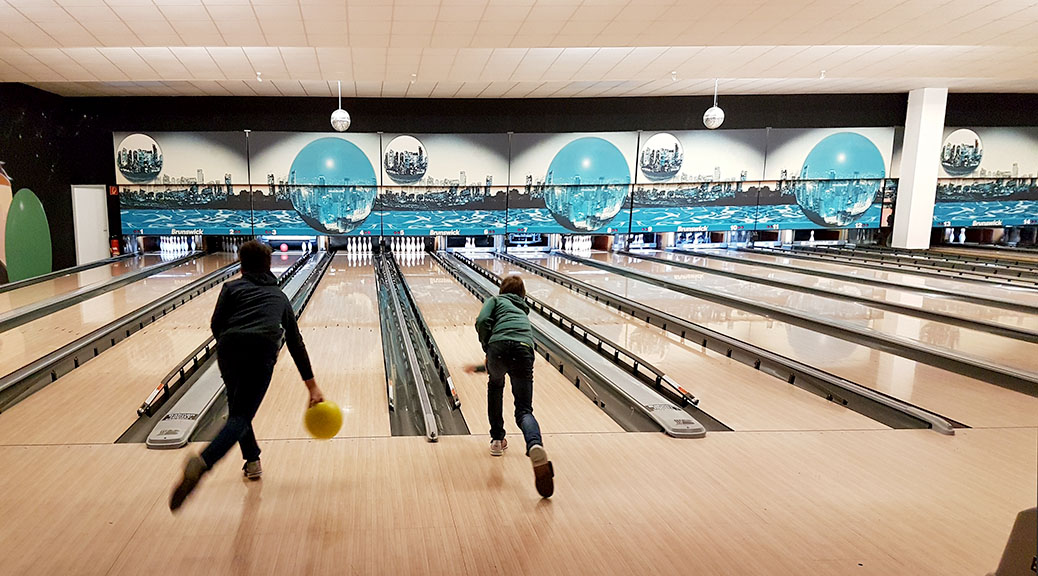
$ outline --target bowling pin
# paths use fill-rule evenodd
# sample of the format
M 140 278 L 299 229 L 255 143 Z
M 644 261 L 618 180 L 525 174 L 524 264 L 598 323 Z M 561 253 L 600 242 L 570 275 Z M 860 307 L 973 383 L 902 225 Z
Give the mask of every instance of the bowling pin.
M 815 240 L 815 233 L 813 229 L 810 233 L 810 237 L 809 240 L 810 242 L 814 242 Z

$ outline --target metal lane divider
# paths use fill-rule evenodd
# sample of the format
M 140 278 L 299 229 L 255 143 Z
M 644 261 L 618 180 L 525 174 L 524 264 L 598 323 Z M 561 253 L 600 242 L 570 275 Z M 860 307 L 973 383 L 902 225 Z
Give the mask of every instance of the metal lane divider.
M 875 330 L 835 320 L 822 321 L 805 312 L 758 302 L 744 297 L 721 294 L 714 291 L 674 282 L 665 278 L 563 253 L 563 257 L 585 265 L 615 273 L 671 290 L 802 326 L 821 333 L 952 371 L 1033 396 L 1038 396 L 1038 374 L 1032 373 L 953 353 L 903 337 L 881 333 Z
M 550 321 L 580 340 L 584 344 L 624 368 L 643 381 L 652 386 L 661 393 L 665 393 L 664 388 L 669 389 L 675 397 L 675 401 L 680 404 L 699 405 L 699 399 L 674 381 L 663 371 L 633 352 L 619 345 L 579 322 L 563 312 L 528 294 L 526 297 L 532 308 Z M 466 257 L 458 255 L 458 258 L 485 276 L 499 286 L 502 280 L 492 273 Z M 495 256 L 509 261 L 512 259 L 499 254 Z
M 158 408 L 176 392 L 215 352 L 216 341 L 214 337 L 210 335 L 163 378 L 159 384 L 137 410 L 138 416 L 152 416 Z M 282 286 L 312 257 L 314 253 L 307 253 L 283 272 L 279 278 L 279 285 Z
M 141 253 L 128 253 L 121 255 L 67 268 L 9 283 L 0 285 L 0 293 L 8 292 L 46 281 L 77 273 L 123 260 L 141 256 Z
M 763 276 L 758 276 L 727 270 L 718 270 L 690 262 L 677 261 L 650 255 L 626 251 L 621 251 L 617 253 L 633 258 L 702 272 L 708 274 L 733 278 L 739 280 L 835 299 L 859 303 L 871 307 L 939 322 L 982 331 L 1001 336 L 1034 343 L 1038 343 L 1038 332 L 1013 327 L 981 320 L 968 320 L 944 313 L 930 311 L 920 308 L 862 297 L 851 294 L 778 280 Z
M 5 411 L 15 404 L 115 345 L 129 336 L 208 290 L 236 272 L 239 266 L 234 263 L 213 272 L 101 327 L 7 375 L 0 378 L 0 412 Z
M 0 314 L 0 332 L 22 325 L 52 313 L 132 283 L 155 274 L 188 262 L 204 254 L 200 252 L 194 252 L 176 259 L 152 265 L 133 272 L 120 275 L 102 283 L 88 285 L 67 293 L 63 294 Z
M 742 250 L 810 260 L 830 262 L 885 271 L 889 272 L 894 271 L 936 278 L 989 285 L 996 283 L 1007 286 L 1022 288 L 1034 289 L 1036 285 L 1032 282 L 1020 282 L 1013 278 L 987 276 L 980 274 L 972 274 L 962 271 L 955 273 L 948 271 L 942 273 L 934 269 L 911 265 L 904 265 L 893 263 L 883 264 L 862 259 L 854 259 L 833 254 L 827 254 L 805 250 L 759 246 L 738 248 Z
M 699 251 L 672 248 L 668 248 L 667 251 L 683 255 L 698 257 L 703 257 L 736 263 L 772 268 L 820 277 L 873 286 L 889 286 L 903 290 L 925 294 L 932 294 L 963 301 L 983 304 L 1009 310 L 1033 313 L 1038 313 L 1038 307 L 1034 307 L 1008 300 L 1003 300 L 986 296 L 968 295 L 960 292 L 928 286 L 924 288 L 907 285 L 893 281 L 820 270 L 812 268 L 804 268 L 793 265 L 768 261 L 748 259 L 730 256 L 719 250 Z M 753 250 L 741 249 L 739 251 L 753 253 Z
M 414 317 L 416 326 L 426 346 L 431 351 L 429 355 L 439 378 L 443 383 L 452 408 L 460 408 L 461 402 L 449 371 L 444 360 L 443 356 L 421 311 L 414 299 L 407 281 L 394 260 L 392 264 L 391 271 L 407 302 L 409 312 Z
M 424 377 L 422 373 L 414 346 L 407 329 L 409 325 L 405 316 L 395 289 L 395 285 L 390 268 L 391 264 L 386 261 L 393 256 L 382 253 L 376 256 L 376 269 L 378 282 L 382 283 L 384 296 L 388 301 L 392 322 L 398 329 L 395 340 L 401 345 L 405 362 L 403 369 L 413 385 L 419 400 L 419 410 L 422 420 L 425 437 L 431 442 L 438 441 L 439 429 L 433 409 Z M 391 407 L 395 412 L 399 406 L 395 401 Z M 390 382 L 386 384 L 389 388 L 393 387 Z M 391 371 L 387 369 L 387 379 Z M 382 318 L 383 323 L 390 319 Z
M 682 408 L 629 372 L 599 354 L 583 355 L 575 351 L 588 348 L 577 338 L 544 317 L 535 316 L 530 318 L 535 334 L 535 349 L 590 397 L 601 408 L 628 431 L 663 431 L 668 435 L 680 438 L 696 438 L 705 436 L 708 429 L 686 410 L 700 411 L 690 404 Z M 441 266 L 482 300 L 493 294 L 496 288 L 494 282 L 476 269 L 462 263 L 456 254 L 449 256 L 437 253 L 433 256 Z M 728 430 L 721 423 L 716 429 Z M 589 391 L 584 389 L 589 385 L 593 388 Z
M 655 325 L 684 339 L 767 373 L 894 428 L 930 428 L 943 434 L 953 435 L 955 427 L 966 427 L 961 424 L 884 394 L 802 363 L 728 336 L 565 275 L 523 258 L 507 255 L 507 259 L 519 266 L 581 294 L 643 320 L 650 325 Z
M 808 247 L 801 248 L 812 252 L 836 254 L 849 257 L 908 264 L 915 264 L 940 270 L 964 270 L 983 274 L 988 273 L 996 277 L 1006 275 L 1012 278 L 1027 279 L 1033 281 L 1038 277 L 1038 273 L 1032 267 L 1024 267 L 1006 263 L 982 262 L 958 259 L 935 258 L 922 253 L 911 253 L 899 252 L 888 249 L 878 250 L 864 246 L 855 246 L 842 245 L 838 246 Z
M 148 448 L 179 448 L 187 444 L 206 414 L 215 404 L 223 392 L 223 382 L 217 366 L 213 363 L 209 363 L 193 383 L 170 410 L 157 422 L 145 441 Z M 331 261 L 330 254 L 321 251 L 316 258 L 310 258 L 283 284 L 282 289 L 290 298 L 297 317 L 308 300 L 314 288 Z

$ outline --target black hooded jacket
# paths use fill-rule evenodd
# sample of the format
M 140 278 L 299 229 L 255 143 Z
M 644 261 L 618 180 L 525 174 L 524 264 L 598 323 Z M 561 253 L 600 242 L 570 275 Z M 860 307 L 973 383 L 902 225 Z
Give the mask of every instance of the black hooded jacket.
M 227 338 L 236 339 L 244 336 L 262 338 L 277 346 L 283 336 L 297 369 L 304 380 L 313 378 L 312 367 L 289 300 L 277 284 L 277 280 L 273 273 L 267 271 L 262 273 L 243 273 L 242 278 L 224 283 L 211 320 L 211 331 L 219 344 Z

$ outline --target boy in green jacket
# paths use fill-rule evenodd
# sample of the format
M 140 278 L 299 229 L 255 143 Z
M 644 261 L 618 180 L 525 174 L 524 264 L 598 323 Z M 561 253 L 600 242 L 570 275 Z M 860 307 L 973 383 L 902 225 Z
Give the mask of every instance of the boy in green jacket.
M 486 357 L 486 367 L 488 374 L 488 415 L 490 424 L 491 444 L 490 451 L 492 456 L 501 456 L 507 447 L 502 411 L 503 394 L 506 373 L 510 378 L 515 406 L 515 419 L 525 438 L 527 455 L 532 461 L 537 492 L 546 499 L 553 494 L 553 467 L 543 446 L 540 430 L 532 409 L 534 352 L 532 327 L 528 318 L 529 308 L 525 301 L 525 287 L 520 275 L 510 275 L 502 281 L 498 296 L 487 299 L 476 320 L 476 329 Z

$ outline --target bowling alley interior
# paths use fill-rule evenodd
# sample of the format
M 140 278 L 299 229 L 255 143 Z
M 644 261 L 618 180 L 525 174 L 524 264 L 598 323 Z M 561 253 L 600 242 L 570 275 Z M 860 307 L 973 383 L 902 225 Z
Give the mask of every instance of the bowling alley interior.
M 1038 125 L 1038 4 L 1033 0 L 739 0 L 0 0 L 0 575 L 274 574 L 952 576 L 1027 576 L 1038 563 Z

